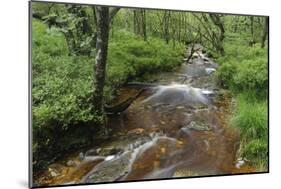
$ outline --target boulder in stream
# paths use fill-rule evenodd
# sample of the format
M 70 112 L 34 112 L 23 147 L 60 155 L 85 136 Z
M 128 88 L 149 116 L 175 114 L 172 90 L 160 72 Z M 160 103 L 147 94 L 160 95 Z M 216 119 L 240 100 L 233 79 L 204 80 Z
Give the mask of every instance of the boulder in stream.
M 128 173 L 130 166 L 130 162 L 129 164 L 132 154 L 133 153 L 128 151 L 120 156 L 120 157 L 112 159 L 108 161 L 105 161 L 96 166 L 89 174 L 84 177 L 81 182 L 84 183 L 95 183 L 112 182 L 117 180 L 123 176 Z

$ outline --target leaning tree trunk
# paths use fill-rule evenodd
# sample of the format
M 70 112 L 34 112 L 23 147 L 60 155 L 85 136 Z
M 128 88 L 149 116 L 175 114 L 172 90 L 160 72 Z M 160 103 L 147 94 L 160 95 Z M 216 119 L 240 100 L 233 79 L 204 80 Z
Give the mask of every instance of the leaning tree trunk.
M 108 49 L 109 24 L 109 8 L 107 7 L 97 7 L 96 9 L 97 25 L 97 29 L 96 50 L 96 55 L 94 67 L 95 74 L 94 75 L 94 92 L 93 97 L 94 107 L 96 111 L 96 112 L 101 119 L 100 120 L 100 124 L 105 128 L 106 123 L 106 119 L 104 109 L 104 102 L 103 93 L 105 80 L 106 70 L 107 53 Z
M 268 35 L 269 25 L 269 19 L 267 16 L 264 21 L 264 26 L 262 35 L 261 40 L 261 48 L 264 48 L 265 46 L 265 42 Z

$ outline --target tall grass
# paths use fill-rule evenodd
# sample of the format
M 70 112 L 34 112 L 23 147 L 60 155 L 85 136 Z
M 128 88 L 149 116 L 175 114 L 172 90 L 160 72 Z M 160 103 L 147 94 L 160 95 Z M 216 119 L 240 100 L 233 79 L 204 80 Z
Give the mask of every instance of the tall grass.
M 237 109 L 235 114 L 230 123 L 235 127 L 239 128 L 241 132 L 241 155 L 247 159 L 251 162 L 257 167 L 258 171 L 267 171 L 268 153 L 268 104 L 267 100 L 258 100 L 252 95 L 248 95 L 247 93 L 243 93 L 238 95 L 237 100 Z

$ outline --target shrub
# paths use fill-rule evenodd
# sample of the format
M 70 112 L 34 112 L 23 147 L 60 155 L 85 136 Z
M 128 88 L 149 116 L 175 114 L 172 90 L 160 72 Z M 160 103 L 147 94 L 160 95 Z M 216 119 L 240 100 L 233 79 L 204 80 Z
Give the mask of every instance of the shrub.
M 242 61 L 238 68 L 237 73 L 233 78 L 234 82 L 234 86 L 239 90 L 243 90 L 245 91 L 250 90 L 254 90 L 258 93 L 257 94 L 265 96 L 267 92 L 268 84 L 268 71 L 267 62 L 262 59 L 257 59 L 253 61 L 249 60 Z
M 218 78 L 220 79 L 220 83 L 222 87 L 228 88 L 232 86 L 233 82 L 233 78 L 234 76 L 237 72 L 237 67 L 235 63 L 229 62 L 228 63 L 222 64 L 219 68 L 217 74 Z
M 268 74 L 267 53 L 267 49 L 262 49 L 257 45 L 252 47 L 235 43 L 231 45 L 227 44 L 226 47 L 226 56 L 219 58 L 218 61 L 221 65 L 218 71 L 218 78 L 223 87 L 230 88 L 235 92 L 245 91 L 243 92 L 251 91 L 256 91 L 256 96 L 265 97 L 267 96 L 268 82 Z M 239 45 L 239 48 L 236 47 Z
M 62 33 L 58 32 L 55 28 L 48 28 L 48 26 L 39 21 L 33 18 L 32 23 L 32 48 L 33 54 L 41 53 L 45 53 L 49 55 L 50 56 L 60 56 L 67 55 L 68 51 L 67 50 L 67 46 L 66 41 Z
M 153 73 L 163 71 L 170 71 L 180 65 L 184 49 L 183 45 L 177 43 L 174 49 L 171 45 L 167 45 L 163 40 L 155 38 L 149 38 L 149 41 L 143 41 L 143 39 L 130 32 L 122 30 L 114 32 L 114 38 L 110 40 L 109 47 L 107 66 L 107 78 L 105 92 L 105 96 L 107 101 L 113 100 L 116 89 L 126 82 L 133 79 L 142 77 L 148 73 Z

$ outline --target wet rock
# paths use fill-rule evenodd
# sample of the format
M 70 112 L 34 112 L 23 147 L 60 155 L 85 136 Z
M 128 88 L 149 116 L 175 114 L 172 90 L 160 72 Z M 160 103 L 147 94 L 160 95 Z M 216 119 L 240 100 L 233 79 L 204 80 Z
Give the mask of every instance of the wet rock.
M 69 167 L 71 167 L 75 165 L 75 162 L 72 160 L 70 160 L 66 162 L 66 165 Z
M 205 68 L 205 70 L 208 75 L 211 74 L 217 70 L 214 68 Z
M 101 150 L 99 147 L 98 149 L 94 149 L 88 150 L 85 154 L 85 156 L 94 156 L 98 154 L 97 152 L 99 148 L 99 150 Z
M 99 146 L 99 148 L 96 148 L 88 150 L 85 154 L 87 156 L 96 156 L 105 157 L 113 155 L 118 156 L 122 154 L 124 152 L 130 149 L 133 149 L 150 140 L 151 140 L 149 136 L 145 134 L 145 130 L 142 128 L 138 128 L 131 130 L 124 135 L 121 135 L 117 137 L 117 139 L 113 137 L 114 138 L 109 139 L 109 141 Z
M 119 146 L 112 145 L 109 145 L 95 149 L 92 149 L 88 150 L 85 154 L 85 156 L 107 156 L 117 154 L 124 151 L 122 150 L 124 149 L 117 147 Z
M 188 169 L 178 169 L 174 172 L 173 177 L 186 177 L 195 176 L 199 176 L 199 174 Z
M 93 183 L 108 182 L 112 182 L 117 180 L 126 174 L 127 174 L 130 168 L 130 162 L 129 164 L 132 154 L 132 152 L 127 152 L 118 158 L 103 162 L 96 166 L 93 171 L 88 174 L 83 180 L 82 178 L 82 183 Z
M 84 156 L 83 152 L 80 152 L 78 156 L 78 158 L 81 162 L 84 158 Z
M 164 125 L 167 123 L 164 121 L 160 120 L 160 122 L 163 126 Z
M 205 62 L 209 62 L 209 58 L 208 57 L 207 58 L 205 54 L 203 58 L 203 59 Z
M 237 159 L 235 165 L 235 167 L 239 169 L 240 168 L 244 165 L 245 165 L 247 160 L 241 157 Z
M 121 148 L 114 146 L 109 146 L 105 148 L 101 148 L 101 149 L 98 154 L 99 155 L 104 156 L 113 155 L 123 151 Z
M 203 122 L 199 121 L 192 121 L 188 126 L 188 128 L 193 129 L 199 131 L 210 131 L 211 129 L 209 125 Z
M 59 174 L 53 171 L 51 171 L 50 174 L 52 177 L 57 177 Z
M 203 59 L 201 58 L 199 58 L 195 60 L 194 63 L 194 64 L 199 65 L 204 65 L 205 63 Z
M 176 109 L 181 110 L 185 108 L 184 106 L 177 106 Z
M 101 148 L 97 148 L 96 151 L 97 155 L 98 154 L 101 152 Z
M 48 169 L 50 175 L 53 177 L 55 177 L 59 176 L 59 173 L 55 170 L 51 168 Z
M 127 133 L 130 134 L 134 134 L 132 133 L 136 134 L 140 134 L 144 132 L 144 129 L 142 128 L 137 128 L 132 130 L 131 130 Z

